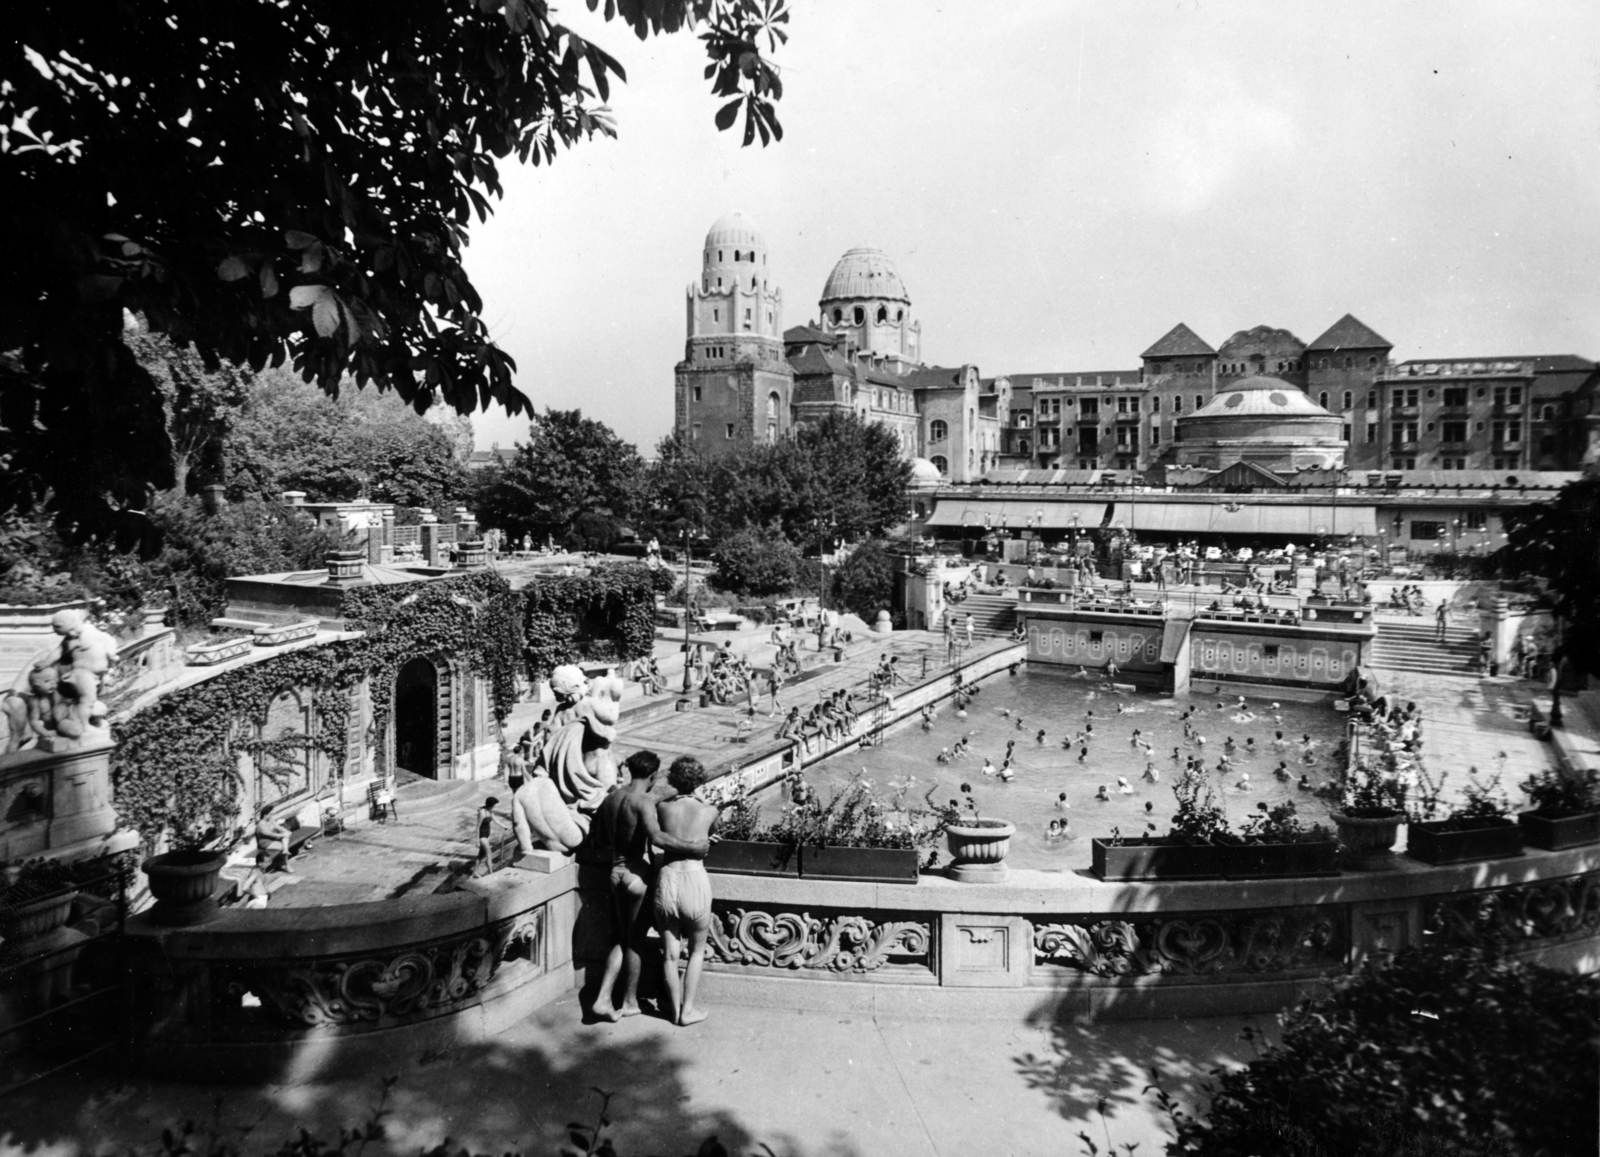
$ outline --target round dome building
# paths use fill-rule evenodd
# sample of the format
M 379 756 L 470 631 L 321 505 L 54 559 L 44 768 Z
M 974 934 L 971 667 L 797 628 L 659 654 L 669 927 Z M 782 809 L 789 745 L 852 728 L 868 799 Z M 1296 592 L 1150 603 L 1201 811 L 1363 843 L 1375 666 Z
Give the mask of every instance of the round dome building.
M 870 245 L 850 249 L 839 259 L 827 279 L 819 302 L 819 327 L 824 332 L 845 334 L 848 344 L 894 372 L 903 372 L 920 365 L 920 324 L 913 320 L 910 297 L 894 264 L 882 250 Z
M 1176 464 L 1219 470 L 1242 460 L 1270 470 L 1289 473 L 1308 468 L 1335 468 L 1343 466 L 1346 448 L 1341 418 L 1313 402 L 1299 387 L 1274 376 L 1250 377 L 1223 387 L 1208 404 L 1176 421 L 1173 448 Z

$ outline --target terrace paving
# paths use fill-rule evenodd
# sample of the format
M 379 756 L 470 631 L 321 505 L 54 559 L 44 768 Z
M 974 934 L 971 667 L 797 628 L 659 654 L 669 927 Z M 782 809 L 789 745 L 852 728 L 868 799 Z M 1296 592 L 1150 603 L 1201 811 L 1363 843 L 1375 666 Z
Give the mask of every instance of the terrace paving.
M 1238 1039 L 1242 1017 L 1096 1023 L 1056 1021 L 1042 993 L 1039 1013 L 1020 1022 L 882 1018 L 716 1005 L 716 975 L 706 975 L 710 1019 L 684 1030 L 650 1014 L 614 1024 L 585 1024 L 575 995 L 565 997 L 490 1040 L 423 1055 L 398 1053 L 385 1069 L 307 1084 L 234 1087 L 175 1084 L 152 1074 L 66 1073 L 9 1097 L 0 1131 L 0 1154 L 65 1157 L 156 1148 L 163 1128 L 190 1120 L 253 1153 L 271 1152 L 301 1124 L 330 1136 L 341 1126 L 360 1123 L 377 1098 L 380 1077 L 397 1075 L 382 1140 L 366 1152 L 413 1155 L 446 1141 L 478 1153 L 554 1154 L 566 1140 L 566 1121 L 592 1122 L 599 1113 L 595 1087 L 615 1092 L 610 1133 L 620 1153 L 691 1153 L 712 1133 L 736 1154 L 758 1153 L 763 1142 L 779 1157 L 938 1157 L 956 1154 L 1031 1155 L 1084 1152 L 1076 1134 L 1085 1130 L 1106 1150 L 1096 1102 L 1104 1097 L 1111 1139 L 1139 1143 L 1138 1154 L 1162 1152 L 1163 1122 L 1143 1092 L 1151 1066 L 1191 1104 L 1195 1085 L 1212 1067 L 1248 1061 L 1252 1048 Z M 1250 1021 L 1270 1034 L 1272 1019 Z

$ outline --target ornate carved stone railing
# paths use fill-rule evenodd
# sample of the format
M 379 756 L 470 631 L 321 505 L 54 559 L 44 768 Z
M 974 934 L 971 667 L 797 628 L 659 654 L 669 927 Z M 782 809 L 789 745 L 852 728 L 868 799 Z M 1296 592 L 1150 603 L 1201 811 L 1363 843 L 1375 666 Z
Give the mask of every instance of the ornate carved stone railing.
M 1071 1012 L 1143 1016 L 1269 1012 L 1357 967 L 1364 958 L 1437 938 L 1465 944 L 1502 944 L 1532 960 L 1561 967 L 1600 970 L 1600 852 L 1600 846 L 1550 853 L 1535 850 L 1513 860 L 1438 867 L 1400 859 L 1392 871 L 1307 879 L 1149 884 L 1106 883 L 1076 874 L 1015 870 L 1005 884 L 975 886 L 926 875 L 914 886 L 718 875 L 707 959 L 715 999 L 818 1008 L 852 1007 L 851 1000 L 913 1016 L 941 1001 L 980 1012 L 1035 1013 L 1043 1001 Z M 580 947 L 579 959 L 598 959 L 602 938 Z M 981 998 L 971 991 L 930 995 L 934 989 L 991 990 Z M 855 985 L 860 996 L 841 994 L 840 984 Z M 586 912 L 603 898 L 585 893 Z
M 397 1046 L 411 1051 L 498 1031 L 572 988 L 571 944 L 578 915 L 576 867 L 570 866 L 548 874 L 509 868 L 455 892 L 360 904 L 258 911 L 231 907 L 206 924 L 188 928 L 161 928 L 142 915 L 129 921 L 125 943 L 132 1050 L 166 1075 L 207 1080 L 274 1080 L 344 1064 L 385 1063 Z

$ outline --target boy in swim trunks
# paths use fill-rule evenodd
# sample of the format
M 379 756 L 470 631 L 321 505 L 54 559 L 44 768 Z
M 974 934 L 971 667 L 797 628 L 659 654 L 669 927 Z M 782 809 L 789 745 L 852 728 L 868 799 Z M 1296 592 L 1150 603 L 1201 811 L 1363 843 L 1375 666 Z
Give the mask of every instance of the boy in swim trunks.
M 636 996 L 641 968 L 640 950 L 649 929 L 644 903 L 654 872 L 646 853 L 651 844 L 687 854 L 705 855 L 710 843 L 705 839 L 681 840 L 662 831 L 657 822 L 656 804 L 674 794 L 659 772 L 660 760 L 652 751 L 638 751 L 621 765 L 631 776 L 626 784 L 609 793 L 596 811 L 596 823 L 612 849 L 613 865 L 610 878 L 613 914 L 613 939 L 592 1011 L 597 1018 L 613 1022 L 640 1012 Z M 620 974 L 624 982 L 624 997 L 620 1008 L 613 1003 L 613 992 Z
M 655 908 L 656 922 L 665 946 L 664 977 L 668 991 L 669 1015 L 681 1027 L 703 1020 L 707 1014 L 695 1005 L 711 917 L 712 892 L 703 861 L 705 852 L 687 853 L 667 851 L 658 874 Z M 657 804 L 656 812 L 662 830 L 683 842 L 706 841 L 720 809 L 693 798 L 693 793 L 705 780 L 705 770 L 693 756 L 681 756 L 672 763 L 666 779 L 677 797 Z M 687 961 L 680 988 L 678 962 L 681 946 L 687 946 Z

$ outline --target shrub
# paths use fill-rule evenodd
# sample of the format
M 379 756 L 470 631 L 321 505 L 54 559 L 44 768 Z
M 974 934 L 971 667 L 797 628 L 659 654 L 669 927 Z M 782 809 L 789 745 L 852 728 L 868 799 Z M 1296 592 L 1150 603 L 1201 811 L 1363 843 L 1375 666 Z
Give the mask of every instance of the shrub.
M 778 533 L 765 530 L 745 529 L 728 536 L 713 551 L 715 566 L 711 581 L 719 590 L 741 596 L 785 594 L 794 586 L 801 563 L 800 551 Z
M 890 608 L 893 596 L 896 559 L 890 554 L 881 540 L 872 540 L 861 544 L 835 572 L 833 578 L 833 594 L 836 602 L 857 615 L 870 625 L 880 611 Z
M 1208 1111 L 1198 1119 L 1180 1111 L 1157 1085 L 1157 1096 L 1172 1111 L 1176 1135 L 1168 1154 L 1213 1157 L 1268 1153 L 1290 1157 L 1351 1154 L 1448 1154 L 1472 1157 L 1593 1153 L 1600 1064 L 1600 978 L 1555 971 L 1475 949 L 1432 946 L 1401 951 L 1390 964 L 1370 956 L 1359 972 L 1336 983 L 1332 995 L 1305 1003 L 1285 1015 L 1282 1041 L 1241 1070 L 1217 1074 Z

